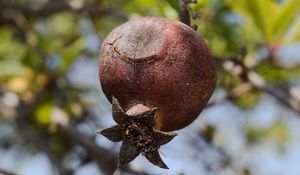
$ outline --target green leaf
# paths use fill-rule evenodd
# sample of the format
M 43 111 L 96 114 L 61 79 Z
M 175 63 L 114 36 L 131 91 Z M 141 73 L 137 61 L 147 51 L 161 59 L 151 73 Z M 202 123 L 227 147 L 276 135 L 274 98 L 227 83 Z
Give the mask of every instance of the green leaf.
M 51 33 L 57 35 L 68 35 L 72 34 L 75 30 L 76 29 L 75 24 L 75 19 L 74 15 L 72 15 L 68 13 L 59 13 L 57 14 L 51 18 L 50 19 L 48 27 L 49 27 Z
M 0 58 L 3 59 L 20 59 L 25 55 L 26 51 L 26 45 L 20 42 L 18 42 L 18 40 L 14 38 L 12 29 L 8 27 L 6 27 L 0 29 Z
M 51 120 L 51 112 L 53 108 L 53 103 L 51 102 L 46 102 L 48 103 L 44 103 L 39 106 L 35 112 L 35 117 L 36 121 L 40 124 L 46 125 L 50 124 Z
M 229 0 L 224 1 L 236 12 L 247 18 L 249 20 L 258 28 L 263 35 L 266 44 L 274 44 L 274 42 L 282 42 L 287 33 L 295 21 L 300 9 L 300 0 L 287 0 L 284 4 L 280 4 L 273 0 L 235 0 L 237 1 Z
M 22 71 L 22 67 L 23 67 L 21 63 L 17 60 L 13 59 L 2 59 L 0 56 L 0 79 L 10 76 L 13 76 L 20 75 Z
M 174 8 L 168 4 L 160 6 L 161 13 L 167 18 L 174 19 L 178 19 L 178 11 Z
M 300 8 L 300 1 L 298 0 L 286 0 L 288 1 L 284 3 L 286 4 L 283 4 L 279 14 L 276 18 L 276 20 L 273 27 L 274 27 L 274 32 L 276 35 L 276 40 L 282 40 L 282 39 L 292 25 L 295 20 L 295 18 L 299 12 Z
M 234 0 L 236 1 L 230 0 L 226 1 L 229 6 L 233 8 L 233 10 L 237 12 L 248 19 L 249 20 L 258 28 L 263 35 L 264 39 L 266 43 L 271 43 L 274 34 L 273 31 L 273 27 L 276 15 L 278 11 L 278 5 L 272 0 Z
M 247 133 L 248 141 L 253 143 L 254 142 L 260 141 L 265 141 L 266 139 L 271 140 L 280 141 L 278 142 L 283 143 L 287 141 L 288 139 L 288 135 L 289 135 L 287 126 L 286 125 L 286 124 L 281 121 L 277 121 L 271 125 L 269 128 L 257 128 L 253 126 L 248 126 L 247 129 Z M 280 146 L 279 144 L 278 146 Z
M 176 10 L 177 11 L 179 11 L 179 7 L 177 1 L 178 0 L 167 0 L 170 6 Z
M 296 23 L 292 26 L 291 30 L 285 38 L 284 37 L 283 43 L 288 43 L 299 42 L 300 40 L 300 19 L 298 16 L 298 19 L 294 22 Z
M 288 135 L 288 129 L 286 125 L 282 122 L 277 122 L 273 124 L 272 127 L 267 130 L 266 129 L 265 136 L 266 137 L 272 139 L 278 140 L 281 141 L 287 141 L 289 133 Z
M 238 105 L 238 106 L 244 109 L 249 109 L 254 107 L 257 103 L 260 98 L 261 94 L 259 91 L 251 91 L 246 93 L 245 93 L 241 95 L 233 101 Z
M 61 56 L 63 58 L 61 66 L 60 66 L 62 71 L 65 71 L 73 62 L 84 48 L 83 49 L 84 43 L 84 38 L 80 38 L 74 42 L 69 46 L 64 49 Z
M 259 74 L 265 79 L 269 82 L 276 83 L 284 83 L 300 77 L 300 67 L 298 66 L 292 68 L 287 70 L 288 69 L 280 69 L 277 67 L 271 64 L 267 63 L 262 63 L 257 67 L 255 71 Z

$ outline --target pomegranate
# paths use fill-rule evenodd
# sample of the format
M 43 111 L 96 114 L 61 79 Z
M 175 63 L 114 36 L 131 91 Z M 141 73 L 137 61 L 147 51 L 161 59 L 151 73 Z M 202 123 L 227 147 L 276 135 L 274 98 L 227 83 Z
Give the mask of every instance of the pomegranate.
M 171 132 L 185 127 L 195 120 L 207 103 L 214 89 L 216 81 L 216 75 L 213 64 L 213 60 L 208 48 L 203 39 L 190 27 L 178 21 L 156 17 L 144 17 L 139 19 L 129 21 L 114 29 L 103 41 L 100 53 L 99 70 L 99 74 L 102 88 L 108 100 L 112 102 L 113 106 L 113 117 L 118 125 L 99 131 L 102 134 L 113 141 L 123 141 L 119 158 L 119 164 L 122 165 L 129 162 L 141 153 L 152 163 L 163 168 L 168 168 L 161 159 L 157 151 L 160 145 L 164 144 L 173 139 L 176 134 Z

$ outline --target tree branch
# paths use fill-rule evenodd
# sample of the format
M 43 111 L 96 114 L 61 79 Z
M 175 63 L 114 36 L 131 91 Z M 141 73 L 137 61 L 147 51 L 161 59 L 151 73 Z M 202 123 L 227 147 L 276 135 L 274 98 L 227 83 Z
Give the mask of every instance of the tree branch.
M 15 173 L 5 170 L 1 168 L 0 169 L 0 175 L 17 175 Z
M 180 21 L 184 23 L 189 26 L 195 30 L 197 30 L 197 26 L 195 25 L 191 25 L 191 23 L 190 16 L 192 12 L 189 6 L 190 3 L 197 3 L 197 0 L 177 0 L 179 13 Z M 194 17 L 194 15 L 193 14 L 193 17 L 194 19 L 198 17 Z M 197 14 L 196 16 L 198 16 Z
M 188 3 L 184 0 L 177 0 L 177 1 L 179 8 L 179 13 L 180 21 L 184 23 L 189 26 L 190 26 L 191 22 L 190 21 L 190 17 Z
M 249 84 L 254 87 L 252 88 L 258 89 L 267 93 L 271 95 L 285 106 L 297 113 L 300 114 L 300 100 L 294 96 L 291 92 L 291 87 L 281 88 L 277 85 L 268 85 L 265 79 L 261 76 L 247 67 L 245 64 L 244 66 L 242 61 L 226 60 L 223 64 L 223 69 L 232 74 L 233 75 L 240 77 L 244 82 Z M 225 66 L 227 65 L 232 65 L 230 66 Z M 238 71 L 235 70 L 240 70 Z
M 55 14 L 66 11 L 69 11 L 73 13 L 86 13 L 90 15 L 94 19 L 99 19 L 100 16 L 107 15 L 115 16 L 126 21 L 127 19 L 126 15 L 122 14 L 117 10 L 113 10 L 110 8 L 100 8 L 98 4 L 92 3 L 85 3 L 84 0 L 81 6 L 76 7 L 71 4 L 70 1 L 56 0 L 47 1 L 47 2 L 37 7 L 29 6 L 31 5 L 20 6 L 16 6 L 7 0 L 2 0 L 0 3 L 0 25 L 4 25 L 11 24 L 15 25 L 20 26 L 20 23 L 24 23 L 28 19 L 32 19 L 39 18 L 48 17 Z
M 64 91 L 63 87 L 58 87 L 57 80 L 53 77 L 45 86 L 41 91 L 37 93 L 31 101 L 25 102 L 21 102 L 16 111 L 12 113 L 4 113 L 14 116 L 7 116 L 5 118 L 14 119 L 17 124 L 17 128 L 22 136 L 27 140 L 34 144 L 37 149 L 45 153 L 56 167 L 59 172 L 59 174 L 63 175 L 70 174 L 70 172 L 66 170 L 62 164 L 61 160 L 55 156 L 51 149 L 45 141 L 42 136 L 38 134 L 34 127 L 32 127 L 30 122 L 30 118 L 34 111 L 36 107 L 46 99 L 49 92 L 55 90 L 60 91 Z M 112 174 L 115 170 L 117 166 L 117 155 L 110 150 L 95 144 L 93 140 L 87 136 L 81 133 L 74 128 L 70 126 L 63 126 L 59 125 L 59 133 L 63 133 L 65 139 L 70 141 L 74 144 L 78 145 L 85 149 L 88 153 L 98 164 L 102 171 L 106 174 Z M 137 171 L 133 169 L 129 166 L 125 166 L 120 169 L 120 171 L 127 172 L 138 175 L 147 175 L 147 173 Z M 2 111 L 5 107 L 10 108 L 1 103 L 0 106 Z M 8 109 L 12 112 L 14 110 Z
M 57 169 L 59 174 L 62 175 L 69 175 L 72 173 L 67 170 L 64 167 L 62 163 L 61 159 L 56 156 L 55 155 L 51 150 L 51 149 L 47 143 L 42 139 L 43 137 L 38 134 L 38 133 L 26 120 L 18 119 L 17 121 L 16 119 L 17 125 L 17 129 L 18 129 L 20 134 L 24 136 L 22 137 L 24 138 L 31 143 L 33 143 L 36 148 L 47 155 L 52 163 Z
M 73 128 L 72 127 L 60 126 L 60 129 L 61 133 L 65 135 L 65 138 L 69 140 L 74 144 L 80 145 L 82 147 L 87 150 L 88 154 L 95 159 L 98 164 L 104 172 L 106 174 L 112 174 L 116 168 L 117 166 L 117 158 L 116 160 L 117 155 L 113 153 L 109 150 L 104 148 L 97 145 L 89 138 L 83 134 L 79 132 Z

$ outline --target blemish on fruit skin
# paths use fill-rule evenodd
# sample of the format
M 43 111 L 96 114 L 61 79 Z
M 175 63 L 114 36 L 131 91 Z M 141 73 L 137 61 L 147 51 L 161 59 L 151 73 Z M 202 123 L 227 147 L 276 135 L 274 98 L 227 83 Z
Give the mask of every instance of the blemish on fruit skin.
M 145 17 L 133 21 L 129 21 L 113 30 L 104 41 L 100 52 L 99 73 L 102 88 L 108 100 L 112 101 L 113 96 L 117 99 L 119 108 L 118 110 L 123 112 L 115 112 L 119 119 L 125 114 L 128 115 L 126 111 L 135 110 L 140 111 L 126 117 L 129 118 L 139 116 L 143 118 L 142 120 L 132 120 L 138 123 L 147 121 L 151 123 L 150 128 L 147 132 L 154 133 L 158 132 L 169 141 L 174 136 L 168 131 L 173 131 L 184 128 L 196 119 L 207 103 L 214 89 L 216 81 L 216 76 L 211 55 L 203 39 L 190 27 L 180 22 L 168 19 L 155 17 Z M 144 155 L 152 163 L 163 168 L 166 168 L 157 151 L 159 147 L 151 137 L 143 132 L 138 132 L 143 141 L 148 142 L 147 146 L 140 147 L 142 140 L 129 139 L 123 141 L 124 147 L 132 150 L 128 152 L 121 151 L 120 156 L 121 163 L 127 163 L 134 159 L 140 152 L 136 150 L 152 150 Z M 118 129 L 113 128 L 104 132 L 106 137 L 112 140 L 116 139 L 118 135 L 112 134 L 115 132 L 122 134 Z M 134 123 L 128 122 L 125 127 L 134 128 L 140 131 L 145 130 L 144 126 Z M 152 122 L 147 119 L 147 111 L 145 107 L 148 109 L 157 109 L 152 115 Z M 135 133 L 125 129 L 126 138 L 131 138 L 130 133 Z

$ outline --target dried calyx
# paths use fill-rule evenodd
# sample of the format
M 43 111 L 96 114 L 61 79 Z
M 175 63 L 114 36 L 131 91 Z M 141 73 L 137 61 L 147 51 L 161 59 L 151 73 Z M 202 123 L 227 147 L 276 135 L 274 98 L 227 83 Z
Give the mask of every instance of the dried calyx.
M 131 108 L 125 113 L 123 109 L 121 108 L 117 99 L 113 97 L 112 104 L 113 119 L 118 125 L 113 126 L 109 128 L 99 131 L 99 133 L 103 135 L 107 138 L 111 140 L 116 142 L 123 141 L 120 152 L 118 166 L 121 166 L 132 161 L 134 159 L 141 153 L 143 155 L 152 163 L 162 168 L 168 169 L 167 165 L 163 162 L 159 154 L 158 150 L 160 146 L 169 142 L 176 136 L 176 133 L 170 132 L 162 132 L 154 129 L 154 123 L 155 115 L 157 108 L 153 108 L 151 109 L 141 104 L 137 104 Z

